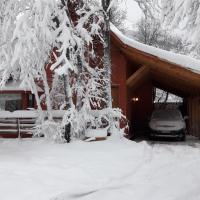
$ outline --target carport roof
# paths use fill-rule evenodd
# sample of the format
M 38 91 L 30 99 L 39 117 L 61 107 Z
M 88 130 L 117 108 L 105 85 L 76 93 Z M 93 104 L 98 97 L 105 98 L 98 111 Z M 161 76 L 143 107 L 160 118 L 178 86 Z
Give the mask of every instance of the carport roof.
M 127 58 L 135 63 L 140 63 L 141 67 L 145 65 L 149 68 L 149 77 L 155 86 L 173 93 L 183 97 L 190 96 L 195 96 L 200 95 L 200 61 L 192 58 L 191 57 L 173 53 L 156 48 L 146 45 L 140 43 L 123 35 L 117 28 L 111 25 L 111 40 L 123 53 Z

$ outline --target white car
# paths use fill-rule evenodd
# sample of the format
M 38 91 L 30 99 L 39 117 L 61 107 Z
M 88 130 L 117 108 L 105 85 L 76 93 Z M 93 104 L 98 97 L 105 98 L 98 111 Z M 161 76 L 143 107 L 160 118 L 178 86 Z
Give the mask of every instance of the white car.
M 178 138 L 182 140 L 185 140 L 186 130 L 186 124 L 179 110 L 173 109 L 161 109 L 159 110 L 154 110 L 152 114 L 151 119 L 149 123 L 150 133 L 150 137 L 173 137 Z

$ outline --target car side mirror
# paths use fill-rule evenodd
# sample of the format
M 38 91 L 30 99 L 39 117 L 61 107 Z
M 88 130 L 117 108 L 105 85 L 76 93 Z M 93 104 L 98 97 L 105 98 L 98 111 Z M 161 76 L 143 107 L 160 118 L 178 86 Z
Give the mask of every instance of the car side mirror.
M 190 118 L 188 116 L 183 116 L 185 117 L 182 119 L 186 120 Z

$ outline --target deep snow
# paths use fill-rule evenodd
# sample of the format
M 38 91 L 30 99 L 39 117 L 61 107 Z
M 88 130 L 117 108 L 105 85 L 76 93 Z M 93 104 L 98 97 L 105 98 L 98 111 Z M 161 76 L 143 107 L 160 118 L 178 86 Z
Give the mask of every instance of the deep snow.
M 0 200 L 68 200 L 72 199 L 91 200 L 166 200 L 200 200 L 200 175 L 199 171 L 200 167 L 200 144 L 193 142 L 192 145 L 186 143 L 156 144 L 149 144 L 145 141 L 136 143 L 120 137 L 114 137 L 105 141 L 88 143 L 80 141 L 75 141 L 69 144 L 58 144 L 42 139 L 0 139 Z

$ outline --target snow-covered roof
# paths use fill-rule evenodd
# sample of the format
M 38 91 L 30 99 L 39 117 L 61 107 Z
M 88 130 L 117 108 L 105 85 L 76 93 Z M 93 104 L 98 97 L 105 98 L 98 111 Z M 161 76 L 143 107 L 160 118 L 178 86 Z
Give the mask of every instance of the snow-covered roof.
M 21 83 L 23 82 L 19 81 L 9 81 L 9 82 L 5 84 L 5 86 L 0 88 L 0 91 L 31 91 L 31 88 L 27 85 Z M 43 92 L 43 91 L 38 85 L 37 88 L 38 92 Z
M 124 44 L 134 48 L 157 57 L 163 60 L 165 60 L 171 63 L 173 63 L 180 66 L 190 70 L 196 73 L 200 73 L 200 60 L 195 59 L 188 56 L 175 53 L 164 50 L 147 45 L 141 43 L 133 39 L 126 36 L 121 32 L 112 24 L 111 25 L 111 30 Z

